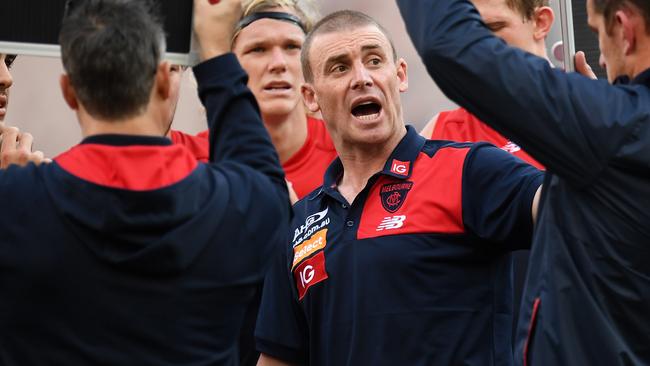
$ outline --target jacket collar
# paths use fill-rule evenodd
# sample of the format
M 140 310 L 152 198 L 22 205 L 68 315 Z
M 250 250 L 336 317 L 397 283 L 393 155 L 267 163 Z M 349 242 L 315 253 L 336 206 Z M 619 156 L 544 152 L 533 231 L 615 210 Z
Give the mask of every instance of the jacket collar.
M 615 79 L 613 84 L 618 85 L 640 84 L 650 87 L 650 69 L 646 69 L 646 70 L 637 75 L 633 80 L 628 76 L 620 76 Z
M 410 178 L 413 168 L 414 163 L 426 141 L 424 137 L 420 136 L 412 126 L 406 126 L 407 133 L 398 144 L 385 163 L 383 169 L 378 173 L 380 174 L 404 180 Z M 337 183 L 343 175 L 343 164 L 338 156 L 328 168 L 325 173 L 323 187 L 318 191 L 319 195 L 324 190 L 328 191 L 336 189 Z
M 96 135 L 89 136 L 83 139 L 80 144 L 93 144 L 117 146 L 128 146 L 132 145 L 149 146 L 153 146 L 160 145 L 164 146 L 173 144 L 171 140 L 165 137 L 156 136 L 134 135 L 106 134 Z

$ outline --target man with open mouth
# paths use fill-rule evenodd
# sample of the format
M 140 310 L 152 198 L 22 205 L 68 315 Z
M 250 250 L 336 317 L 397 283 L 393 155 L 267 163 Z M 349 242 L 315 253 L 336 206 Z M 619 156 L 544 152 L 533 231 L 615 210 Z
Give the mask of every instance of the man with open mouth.
M 544 173 L 492 145 L 426 140 L 403 121 L 400 93 L 408 90 L 407 63 L 397 55 L 386 30 L 369 16 L 352 10 L 333 13 L 316 24 L 304 43 L 301 55 L 305 84 L 301 90 L 309 111 L 321 112 L 339 156 L 326 170 L 323 186 L 295 204 L 289 242 L 266 277 L 256 334 L 258 349 L 262 352 L 261 365 L 511 365 L 512 281 L 509 251 L 530 245 L 537 197 Z

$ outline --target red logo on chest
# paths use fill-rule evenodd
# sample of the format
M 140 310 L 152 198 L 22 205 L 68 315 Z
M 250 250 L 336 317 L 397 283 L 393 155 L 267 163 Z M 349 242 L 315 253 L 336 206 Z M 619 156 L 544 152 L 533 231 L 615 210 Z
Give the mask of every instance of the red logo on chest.
M 328 275 L 325 268 L 325 259 L 324 252 L 320 251 L 317 255 L 305 261 L 296 268 L 293 273 L 299 295 L 299 301 L 303 298 L 310 287 L 328 278 Z
M 402 182 L 387 184 L 383 185 L 380 190 L 380 196 L 382 205 L 385 210 L 391 213 L 395 212 L 401 207 L 413 185 L 413 182 L 407 181 Z
M 390 171 L 395 174 L 403 176 L 408 176 L 409 172 L 410 163 L 409 161 L 405 162 L 394 159 L 393 160 L 391 164 L 391 169 Z

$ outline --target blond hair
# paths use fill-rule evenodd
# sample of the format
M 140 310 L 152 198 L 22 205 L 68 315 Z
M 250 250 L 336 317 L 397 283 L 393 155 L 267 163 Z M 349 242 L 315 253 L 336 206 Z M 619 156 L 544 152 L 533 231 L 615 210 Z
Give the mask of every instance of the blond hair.
M 311 31 L 318 17 L 318 13 L 315 6 L 312 1 L 308 0 L 244 0 L 243 5 L 244 10 L 242 18 L 244 18 L 253 14 L 266 11 L 277 8 L 284 8 L 292 12 L 300 18 L 307 32 Z M 240 31 L 238 28 L 236 32 Z

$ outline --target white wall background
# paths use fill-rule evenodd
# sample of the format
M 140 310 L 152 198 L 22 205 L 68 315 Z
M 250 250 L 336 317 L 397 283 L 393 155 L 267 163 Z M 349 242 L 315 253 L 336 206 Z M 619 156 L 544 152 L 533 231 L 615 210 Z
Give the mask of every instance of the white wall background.
M 31 132 L 35 137 L 35 148 L 44 151 L 47 157 L 53 157 L 80 141 L 81 135 L 75 116 L 66 106 L 60 93 L 58 80 L 62 70 L 60 59 L 22 56 L 15 61 L 12 71 L 14 82 L 11 92 L 9 110 L 5 122 L 10 125 L 18 126 L 21 130 Z M 402 21 L 394 1 L 336 0 L 320 1 L 321 14 L 326 14 L 333 11 L 348 8 L 362 11 L 374 17 L 387 28 L 392 35 L 396 44 L 397 52 L 408 62 L 409 90 L 403 94 L 404 113 L 406 122 L 415 125 L 419 130 L 427 122 L 429 118 L 440 111 L 453 108 L 454 104 L 445 97 L 428 76 L 407 35 Z M 206 128 L 194 84 L 192 82 L 188 71 L 184 77 L 179 105 L 173 127 L 193 134 Z M 560 39 L 559 32 L 555 31 L 549 38 L 549 45 Z

